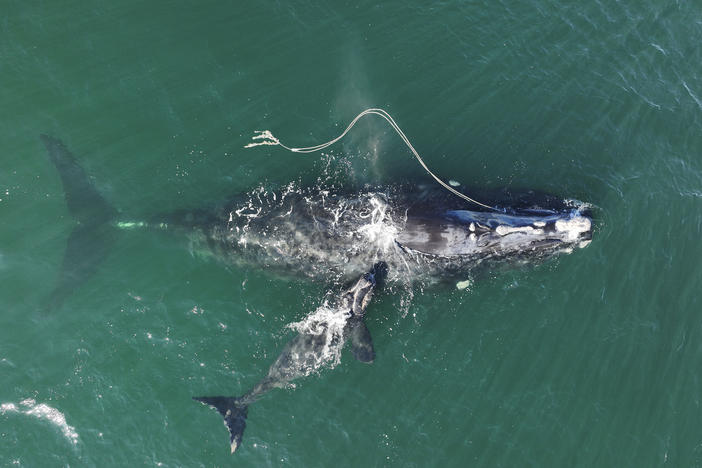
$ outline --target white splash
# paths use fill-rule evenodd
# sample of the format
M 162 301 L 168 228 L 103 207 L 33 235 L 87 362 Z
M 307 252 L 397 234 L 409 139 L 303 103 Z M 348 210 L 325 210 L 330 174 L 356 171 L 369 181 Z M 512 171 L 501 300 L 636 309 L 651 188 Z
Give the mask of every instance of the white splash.
M 315 351 L 314 359 L 307 360 L 309 367 L 304 370 L 305 376 L 325 368 L 335 368 L 340 362 L 342 349 L 344 344 L 343 333 L 349 317 L 349 311 L 344 308 L 333 307 L 325 303 L 301 321 L 288 324 L 287 326 L 301 334 L 310 335 L 323 339 L 323 343 L 318 352 Z
M 4 414 L 3 415 L 7 412 L 19 412 L 19 411 L 16 405 L 12 403 L 4 403 L 0 405 L 0 414 Z
M 9 413 L 15 413 L 29 415 L 39 419 L 48 421 L 59 428 L 63 434 L 73 445 L 77 445 L 79 438 L 78 434 L 73 426 L 68 425 L 64 414 L 52 407 L 43 403 L 37 404 L 34 399 L 28 398 L 20 402 L 19 406 L 12 403 L 4 403 L 0 404 L 0 416 Z
M 369 222 L 359 227 L 357 231 L 364 236 L 366 240 L 369 244 L 374 245 L 381 251 L 386 251 L 395 245 L 395 240 L 398 234 L 398 230 L 390 216 L 388 204 L 374 195 L 369 201 L 372 207 L 371 212 L 367 215 L 361 217 L 365 218 L 369 218 Z

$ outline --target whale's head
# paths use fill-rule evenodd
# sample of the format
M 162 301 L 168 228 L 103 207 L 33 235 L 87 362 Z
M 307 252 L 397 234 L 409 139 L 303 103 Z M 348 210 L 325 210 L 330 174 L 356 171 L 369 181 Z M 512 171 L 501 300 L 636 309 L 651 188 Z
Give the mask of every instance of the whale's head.
M 583 248 L 592 241 L 592 219 L 588 214 L 576 208 L 564 211 L 538 210 L 528 210 L 510 213 L 493 213 L 462 211 L 450 211 L 446 213 L 448 230 L 461 231 L 464 237 L 456 242 L 453 247 L 458 252 L 467 253 L 490 250 L 498 254 L 521 254 L 527 256 L 537 256 L 550 253 L 569 252 L 576 248 Z
M 387 274 L 388 268 L 386 262 L 378 262 L 351 287 L 345 293 L 345 300 L 351 312 L 352 316 L 362 317 L 371 298 L 376 285 L 383 282 Z
M 398 238 L 398 243 L 404 247 L 422 253 L 444 257 L 468 256 L 482 258 L 521 256 L 539 257 L 554 253 L 569 252 L 576 248 L 582 248 L 588 245 L 592 238 L 593 220 L 586 210 L 579 208 L 572 208 L 565 210 L 556 210 L 532 209 L 508 212 L 482 212 L 463 210 L 448 210 L 437 216 L 428 216 L 408 219 L 406 226 Z

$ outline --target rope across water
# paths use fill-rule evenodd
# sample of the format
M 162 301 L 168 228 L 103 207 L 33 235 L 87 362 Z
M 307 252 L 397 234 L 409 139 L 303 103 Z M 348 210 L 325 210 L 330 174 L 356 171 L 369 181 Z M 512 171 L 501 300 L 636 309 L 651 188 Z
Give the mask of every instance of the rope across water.
M 494 207 L 487 205 L 467 196 L 453 188 L 442 180 L 429 169 L 420 156 L 407 137 L 394 120 L 385 110 L 378 108 L 370 108 L 362 112 L 355 117 L 347 127 L 342 134 L 330 141 L 315 146 L 299 148 L 289 147 L 282 143 L 268 130 L 260 131 L 256 131 L 252 139 L 262 141 L 256 141 L 248 144 L 243 148 L 249 148 L 264 145 L 278 145 L 292 152 L 299 153 L 310 153 L 322 150 L 332 145 L 342 139 L 361 118 L 367 115 L 376 115 L 381 117 L 386 120 L 401 138 L 427 173 L 437 182 L 443 187 L 455 195 L 467 201 L 488 209 L 496 211 L 501 211 Z

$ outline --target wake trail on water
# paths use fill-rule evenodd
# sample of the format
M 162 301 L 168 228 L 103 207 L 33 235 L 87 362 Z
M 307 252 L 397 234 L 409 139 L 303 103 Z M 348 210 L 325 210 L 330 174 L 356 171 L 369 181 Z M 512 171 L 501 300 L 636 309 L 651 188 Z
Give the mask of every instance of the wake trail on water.
M 28 398 L 18 404 L 10 403 L 4 403 L 0 404 L 0 415 L 13 414 L 21 414 L 33 417 L 42 420 L 47 421 L 58 428 L 62 434 L 73 446 L 77 446 L 79 440 L 79 436 L 74 427 L 68 424 L 65 415 L 57 409 L 43 403 L 37 403 L 34 399 Z

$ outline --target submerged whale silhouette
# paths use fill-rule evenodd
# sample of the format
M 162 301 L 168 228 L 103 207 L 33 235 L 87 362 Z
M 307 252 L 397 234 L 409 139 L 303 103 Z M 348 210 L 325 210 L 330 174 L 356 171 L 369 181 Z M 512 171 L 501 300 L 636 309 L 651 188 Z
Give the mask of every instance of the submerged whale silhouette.
M 400 185 L 370 188 L 347 193 L 321 188 L 298 188 L 292 184 L 276 192 L 257 189 L 216 206 L 200 210 L 184 210 L 141 221 L 119 219 L 118 214 L 95 189 L 73 155 L 60 140 L 43 134 L 41 138 L 62 180 L 67 206 L 77 224 L 69 237 L 57 285 L 49 297 L 49 308 L 58 308 L 68 295 L 85 281 L 108 253 L 116 229 L 153 228 L 182 233 L 189 238 L 195 249 L 208 252 L 221 261 L 324 281 L 333 285 L 351 285 L 340 290 L 334 309 L 343 322 L 343 332 L 329 333 L 329 322 L 318 323 L 324 332 L 317 336 L 302 331 L 288 344 L 262 380 L 242 397 L 195 397 L 199 401 L 211 405 L 223 415 L 229 431 L 232 452 L 239 446 L 245 425 L 248 405 L 267 391 L 308 373 L 310 364 L 319 363 L 321 340 L 335 340 L 338 346 L 349 337 L 355 357 L 370 363 L 375 354 L 368 330 L 362 320 L 378 277 L 386 277 L 386 281 L 420 282 L 426 284 L 456 280 L 458 285 L 478 269 L 539 261 L 586 246 L 592 238 L 592 221 L 585 204 L 545 197 L 511 197 L 509 207 L 490 211 L 467 210 L 463 201 L 434 190 Z

